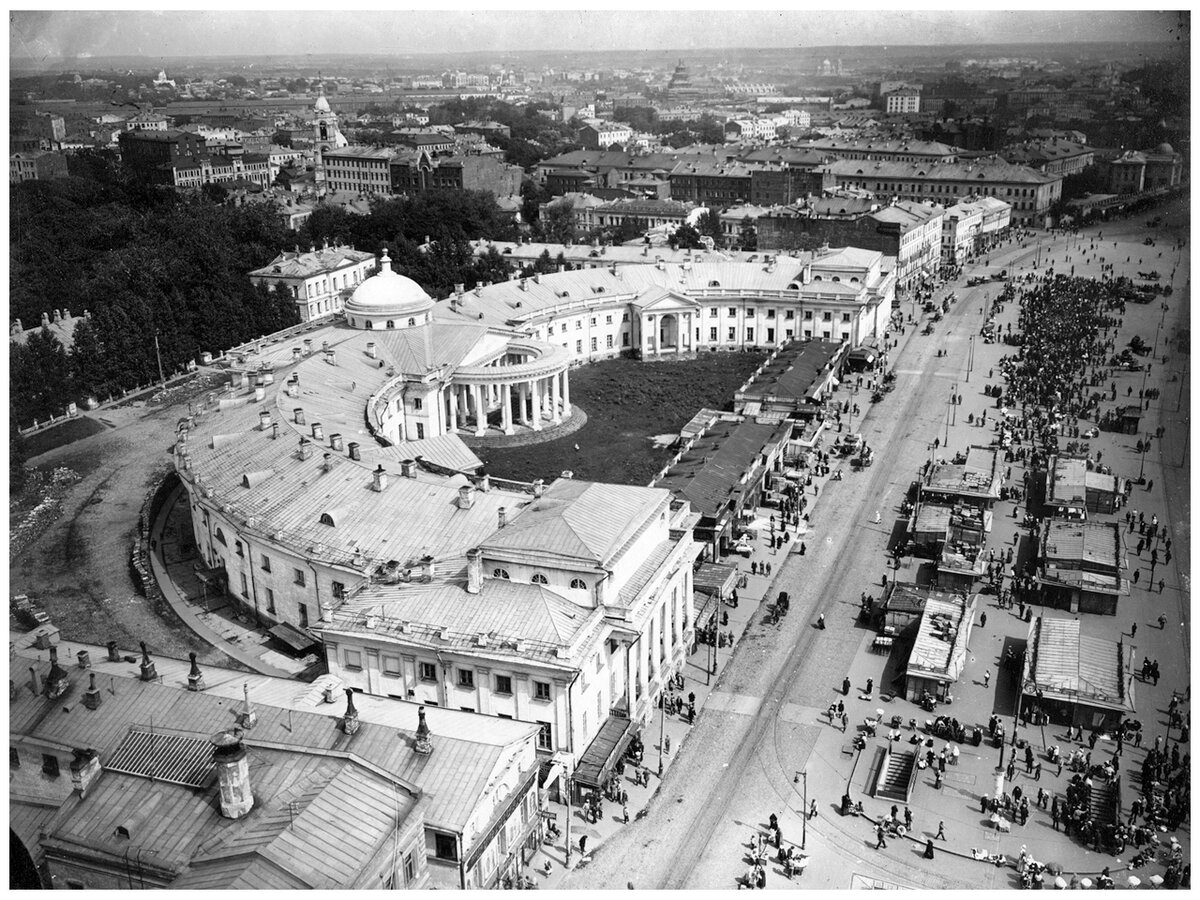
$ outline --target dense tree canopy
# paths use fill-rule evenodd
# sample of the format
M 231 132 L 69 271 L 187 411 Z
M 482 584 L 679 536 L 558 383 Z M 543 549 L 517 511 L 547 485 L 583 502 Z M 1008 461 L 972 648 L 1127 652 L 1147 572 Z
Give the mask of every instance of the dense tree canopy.
M 55 308 L 91 318 L 77 323 L 70 352 L 48 331 L 37 332 L 23 345 L 14 345 L 11 360 L 11 409 L 21 427 L 61 414 L 69 401 L 106 396 L 157 380 L 160 366 L 168 377 L 206 350 L 215 353 L 299 321 L 295 303 L 281 291 L 251 284 L 247 273 L 268 263 L 282 250 L 338 241 L 377 255 L 388 246 L 398 270 L 441 299 L 456 285 L 505 279 L 512 266 L 497 252 L 475 258 L 468 242 L 480 238 L 511 239 L 517 231 L 486 192 L 444 190 L 375 203 L 369 215 L 354 215 L 337 206 L 320 206 L 298 235 L 285 229 L 273 205 L 223 203 L 217 191 L 188 196 L 133 180 L 106 154 L 81 152 L 71 165 L 88 176 L 16 184 L 11 191 L 10 315 L 29 327 Z

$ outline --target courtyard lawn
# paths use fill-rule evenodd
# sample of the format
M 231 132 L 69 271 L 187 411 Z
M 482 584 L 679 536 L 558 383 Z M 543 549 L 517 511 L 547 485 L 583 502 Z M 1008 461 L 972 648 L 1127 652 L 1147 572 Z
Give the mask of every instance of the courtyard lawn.
M 578 479 L 646 486 L 673 454 L 669 446 L 655 449 L 655 436 L 674 435 L 702 408 L 731 409 L 733 394 L 766 357 L 766 353 L 705 353 L 694 359 L 660 362 L 615 359 L 594 363 L 572 371 L 570 388 L 572 403 L 581 407 L 589 419 L 584 427 L 570 435 L 544 443 L 508 448 L 474 447 L 489 475 L 528 482 L 540 477 L 548 482 L 570 469 Z

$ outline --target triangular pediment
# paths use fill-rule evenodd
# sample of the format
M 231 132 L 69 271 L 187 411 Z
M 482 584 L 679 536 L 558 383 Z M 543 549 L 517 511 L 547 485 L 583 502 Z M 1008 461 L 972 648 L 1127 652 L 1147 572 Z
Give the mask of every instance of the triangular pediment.
M 697 311 L 701 308 L 698 302 L 682 293 L 670 289 L 659 287 L 653 287 L 642 293 L 633 301 L 633 305 L 641 311 L 659 313 L 678 311 L 687 312 Z

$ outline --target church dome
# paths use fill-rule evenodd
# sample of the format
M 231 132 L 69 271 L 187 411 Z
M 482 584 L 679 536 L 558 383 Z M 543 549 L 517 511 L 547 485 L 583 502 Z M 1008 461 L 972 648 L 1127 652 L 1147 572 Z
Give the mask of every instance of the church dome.
M 394 327 L 406 327 L 408 318 L 416 318 L 418 323 L 425 323 L 427 314 L 433 309 L 434 301 L 416 282 L 395 272 L 391 267 L 391 262 L 386 249 L 380 261 L 380 272 L 362 282 L 354 291 L 344 306 L 347 316 L 352 318 L 352 324 L 357 324 L 356 318 L 360 316 L 369 321 L 384 318 L 395 321 Z
M 1162 143 L 1156 148 L 1156 152 L 1160 154 L 1170 155 L 1174 153 L 1173 147 L 1168 143 Z

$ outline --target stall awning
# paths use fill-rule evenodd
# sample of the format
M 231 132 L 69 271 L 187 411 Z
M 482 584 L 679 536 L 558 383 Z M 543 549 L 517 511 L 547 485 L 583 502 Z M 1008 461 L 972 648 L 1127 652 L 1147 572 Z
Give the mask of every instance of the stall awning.
M 722 564 L 710 563 L 703 563 L 695 571 L 693 577 L 693 585 L 694 591 L 707 594 L 714 594 L 723 599 L 729 596 L 736 584 L 738 573 L 737 567 Z
M 637 727 L 636 723 L 629 719 L 615 716 L 609 716 L 581 758 L 575 770 L 574 780 L 577 784 L 598 789 L 617 761 L 624 752 L 633 736 Z
M 305 651 L 316 643 L 315 639 L 291 625 L 287 623 L 280 623 L 270 628 L 270 634 L 284 643 L 297 653 Z

